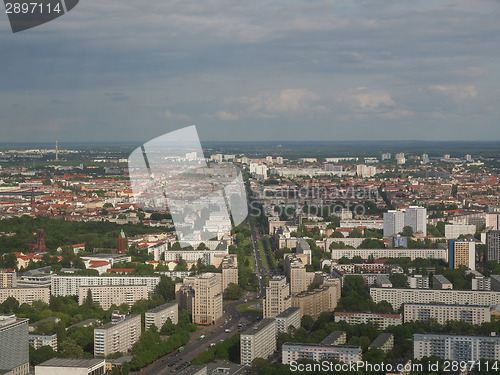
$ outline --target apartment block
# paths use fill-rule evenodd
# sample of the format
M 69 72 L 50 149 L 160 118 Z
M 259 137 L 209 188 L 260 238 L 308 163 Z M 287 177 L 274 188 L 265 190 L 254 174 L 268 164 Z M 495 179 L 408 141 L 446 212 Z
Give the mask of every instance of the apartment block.
M 19 302 L 19 306 L 25 303 L 32 305 L 33 301 L 40 300 L 46 303 L 49 303 L 49 288 L 31 288 L 15 287 L 10 288 L 4 288 L 0 289 L 0 303 L 3 303 L 8 297 L 13 297 Z
M 0 352 L 0 373 L 5 373 L 15 375 L 25 375 L 29 373 L 29 355 L 28 332 L 28 319 L 19 319 L 14 315 L 0 315 L 0 341 L 1 345 Z
M 417 321 L 427 321 L 431 318 L 436 319 L 439 324 L 444 324 L 448 321 L 463 321 L 475 325 L 481 324 L 485 322 L 490 322 L 490 306 L 485 306 L 463 305 L 444 304 L 404 303 L 404 322 Z
M 441 359 L 460 361 L 497 360 L 500 358 L 500 337 L 492 336 L 453 335 L 451 334 L 413 334 L 414 348 L 414 359 L 421 359 L 425 357 L 435 356 Z
M 269 280 L 269 285 L 266 289 L 266 296 L 263 301 L 263 305 L 264 309 L 263 312 L 264 318 L 273 318 L 290 307 L 291 307 L 291 302 L 289 289 L 289 285 L 286 281 L 286 278 L 283 276 L 276 276 Z
M 331 333 L 320 342 L 320 344 L 325 345 L 341 345 L 346 343 L 346 337 L 347 339 L 346 332 L 344 331 L 332 331 Z
M 305 291 L 310 284 L 313 280 L 314 276 L 314 272 L 307 272 L 305 267 L 307 263 L 303 261 L 303 257 L 298 257 L 294 254 L 286 254 L 284 261 L 285 276 L 287 277 L 287 281 L 290 285 L 290 294 L 296 294 Z
M 476 226 L 472 224 L 447 224 L 449 225 L 445 225 L 445 237 L 448 239 L 456 239 L 461 235 L 474 235 L 476 231 Z
M 408 276 L 408 283 L 410 288 L 415 289 L 429 289 L 430 285 L 428 276 L 420 275 L 411 275 L 413 276 Z
M 82 276 L 60 275 L 54 275 L 52 278 L 51 294 L 57 296 L 65 296 L 78 295 L 80 286 L 146 286 L 148 293 L 153 293 L 160 281 L 160 276 Z
M 338 284 L 324 284 L 313 290 L 300 293 L 291 297 L 291 306 L 300 308 L 302 316 L 307 315 L 311 316 L 314 319 L 318 318 L 323 312 L 333 311 L 337 305 L 337 303 L 340 298 L 340 280 L 337 278 Z
M 349 324 L 371 324 L 375 327 L 380 330 L 384 330 L 389 326 L 401 325 L 403 321 L 401 314 L 397 313 L 385 313 L 363 312 L 354 312 L 336 311 L 334 316 L 335 322 L 345 321 Z
M 487 260 L 493 260 L 500 261 L 500 230 L 491 230 L 486 233 L 486 254 Z
M 131 307 L 136 301 L 143 299 L 148 299 L 148 292 L 146 286 L 142 285 L 143 286 L 83 286 L 79 287 L 78 296 L 79 304 L 83 305 L 87 297 L 89 289 L 92 296 L 92 300 L 100 305 L 105 310 L 109 309 L 112 305 L 118 306 L 125 303 Z
M 334 249 L 331 251 L 333 260 L 337 260 L 344 257 L 351 259 L 356 256 L 360 256 L 364 261 L 370 258 L 374 259 L 395 258 L 410 258 L 412 261 L 418 258 L 429 259 L 441 259 L 448 261 L 448 249 Z
M 220 265 L 221 270 L 222 274 L 222 290 L 225 291 L 228 285 L 231 283 L 238 285 L 238 270 L 237 257 L 233 254 L 224 257 Z
M 276 320 L 277 330 L 280 333 L 285 332 L 283 333 L 288 333 L 290 327 L 292 326 L 296 329 L 300 327 L 301 323 L 301 315 L 300 308 L 290 307 L 282 312 L 276 316 Z
M 457 269 L 463 266 L 471 270 L 475 270 L 475 260 L 476 254 L 474 241 L 461 241 L 452 239 L 448 241 L 449 268 L 453 269 Z
M 141 316 L 138 314 L 128 315 L 115 312 L 112 316 L 112 321 L 104 325 L 94 329 L 94 354 L 106 356 L 110 354 L 118 352 L 125 353 L 131 349 L 134 343 L 135 343 L 139 340 L 141 333 Z
M 4 269 L 0 269 L 0 288 L 9 288 L 16 287 L 17 285 L 17 280 L 16 273 L 17 272 Z
M 451 301 L 461 305 L 469 304 L 471 305 L 488 306 L 500 304 L 500 292 L 488 291 L 462 290 L 447 290 L 396 288 L 378 288 L 374 287 L 370 289 L 370 294 L 374 302 L 377 303 L 384 300 L 390 303 L 396 312 L 403 303 L 448 303 Z
M 153 324 L 160 330 L 169 318 L 173 324 L 178 324 L 178 313 L 179 305 L 175 302 L 170 302 L 172 303 L 167 303 L 150 310 L 145 313 L 145 329 L 148 331 Z
M 394 335 L 391 333 L 380 333 L 375 339 L 369 346 L 368 349 L 378 349 L 382 350 L 387 353 L 388 352 L 392 350 L 394 346 Z
M 306 240 L 302 238 L 298 238 L 296 244 L 296 254 L 299 255 L 305 255 L 307 260 L 305 264 L 311 264 L 312 260 L 312 252 L 309 244 Z
M 276 319 L 266 318 L 249 328 L 240 335 L 240 343 L 241 365 L 250 365 L 255 358 L 261 358 L 266 359 L 276 351 L 277 345 L 276 337 L 277 335 Z
M 55 351 L 57 351 L 57 334 L 43 334 L 29 333 L 29 345 L 33 347 L 34 349 L 38 349 L 42 347 L 43 346 L 49 346 Z
M 341 362 L 348 363 L 360 361 L 362 358 L 362 352 L 361 347 L 357 346 L 339 345 L 329 345 L 302 343 L 284 343 L 282 347 L 282 364 L 289 364 L 296 361 L 305 359 L 319 362 L 324 359 L 334 359 Z
M 487 277 L 480 275 L 481 276 L 475 276 L 472 280 L 471 290 L 482 290 L 487 291 L 491 290 L 491 279 Z
M 51 288 L 51 284 L 52 274 L 36 273 L 29 275 L 22 275 L 17 281 L 17 287 L 40 287 Z
M 500 275 L 490 275 L 490 280 L 491 290 L 494 291 L 499 291 L 500 293 Z
M 453 285 L 445 276 L 441 275 L 434 275 L 433 278 L 433 289 L 453 289 Z

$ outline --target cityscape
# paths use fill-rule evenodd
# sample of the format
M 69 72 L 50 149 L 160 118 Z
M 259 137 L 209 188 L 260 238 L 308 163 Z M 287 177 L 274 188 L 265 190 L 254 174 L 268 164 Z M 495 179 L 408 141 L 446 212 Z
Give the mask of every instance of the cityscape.
M 169 206 L 143 204 L 135 196 L 130 180 L 128 156 L 134 147 L 123 144 L 102 146 L 66 145 L 54 141 L 53 147 L 3 145 L 0 152 L 0 333 L 2 340 L 0 367 L 5 374 L 140 374 L 173 374 L 240 373 L 339 372 L 379 374 L 486 373 L 497 371 L 500 349 L 500 226 L 499 156 L 493 145 L 442 143 L 440 149 L 451 150 L 445 154 L 428 151 L 428 145 L 392 146 L 397 152 L 383 152 L 384 143 L 371 142 L 363 148 L 346 143 L 332 151 L 331 144 L 215 144 L 206 145 L 201 155 L 191 151 L 176 161 L 195 160 L 201 169 L 195 185 L 200 187 L 207 178 L 206 170 L 240 171 L 248 200 L 247 219 L 230 229 L 225 216 L 210 214 L 189 232 L 178 231 Z M 181 178 L 174 178 L 176 204 L 194 189 Z M 211 227 L 211 238 L 206 240 L 206 229 Z

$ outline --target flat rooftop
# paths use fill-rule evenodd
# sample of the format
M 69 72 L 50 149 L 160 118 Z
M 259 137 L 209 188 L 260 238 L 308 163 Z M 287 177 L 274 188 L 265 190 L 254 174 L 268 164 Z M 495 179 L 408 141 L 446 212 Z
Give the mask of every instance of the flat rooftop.
M 91 368 L 102 363 L 102 364 L 106 363 L 104 359 L 99 359 L 95 358 L 89 359 L 79 359 L 57 358 L 53 358 L 49 360 L 38 365 L 42 367 L 63 367 L 86 368 Z

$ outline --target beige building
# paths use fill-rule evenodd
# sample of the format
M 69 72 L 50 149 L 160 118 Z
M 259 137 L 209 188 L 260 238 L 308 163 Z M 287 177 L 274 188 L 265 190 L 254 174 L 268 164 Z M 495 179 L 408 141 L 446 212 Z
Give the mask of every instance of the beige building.
M 143 286 L 80 286 L 78 295 L 79 299 L 79 304 L 83 305 L 87 297 L 88 289 L 91 292 L 93 301 L 99 303 L 101 307 L 105 310 L 109 309 L 113 304 L 118 306 L 125 303 L 131 306 L 140 299 L 148 299 L 148 292 L 146 286 L 142 285 Z
M 141 315 L 137 314 L 131 315 L 121 314 L 114 312 L 112 316 L 112 321 L 104 325 L 94 329 L 94 355 L 101 355 L 106 356 L 110 354 L 118 352 L 125 353 L 131 349 L 134 343 L 135 343 L 139 340 L 141 333 Z
M 232 254 L 224 257 L 220 265 L 222 273 L 222 290 L 225 291 L 228 285 L 231 283 L 238 285 L 238 268 L 237 259 L 236 255 Z
M 312 282 L 314 278 L 315 272 L 306 272 L 306 262 L 300 257 L 298 257 L 294 254 L 287 254 L 284 260 L 284 264 L 285 274 L 290 285 L 290 293 L 293 295 L 305 291 Z
M 269 285 L 266 289 L 266 296 L 263 302 L 263 314 L 264 318 L 273 318 L 290 307 L 291 307 L 291 302 L 289 289 L 289 285 L 286 281 L 286 278 L 283 276 L 276 276 L 269 280 Z
M 16 288 L 6 288 L 0 289 L 0 303 L 2 303 L 9 297 L 13 297 L 19 302 L 19 306 L 25 303 L 32 305 L 33 301 L 40 300 L 46 303 L 49 303 L 50 294 L 49 292 L 49 288 Z
M 476 325 L 491 321 L 490 306 L 459 305 L 444 304 L 404 303 L 404 322 L 417 321 L 421 320 L 426 321 L 431 318 L 436 319 L 439 324 L 444 324 L 448 321 L 463 321 L 471 324 Z
M 176 284 L 176 299 L 180 309 L 186 309 L 192 316 L 193 323 L 205 325 L 215 324 L 217 320 L 221 318 L 223 313 L 222 276 L 220 273 L 206 273 L 193 277 L 188 277 L 184 279 L 182 284 Z
M 457 304 L 463 305 L 467 304 L 471 305 L 488 306 L 500 304 L 500 292 L 490 291 L 463 290 L 435 289 L 421 289 L 399 288 L 383 288 L 371 287 L 370 294 L 374 302 L 377 303 L 384 300 L 390 303 L 396 312 L 403 303 L 448 303 L 452 301 Z
M 0 269 L 0 288 L 9 288 L 16 287 L 17 285 L 16 271 L 8 271 L 4 269 Z
M 261 358 L 266 359 L 274 353 L 277 347 L 277 342 L 276 337 L 277 335 L 276 320 L 268 318 L 262 320 L 249 328 L 240 335 L 240 343 L 241 365 L 250 365 L 255 358 Z
M 153 324 L 160 330 L 169 318 L 173 324 L 178 324 L 178 308 L 179 306 L 177 302 L 173 302 L 171 303 L 167 303 L 150 310 L 145 313 L 145 327 L 147 331 Z
M 337 305 L 337 303 L 340 298 L 340 280 L 336 283 L 325 283 L 313 290 L 300 293 L 292 296 L 291 306 L 300 308 L 302 316 L 308 315 L 316 319 L 324 312 L 333 311 Z

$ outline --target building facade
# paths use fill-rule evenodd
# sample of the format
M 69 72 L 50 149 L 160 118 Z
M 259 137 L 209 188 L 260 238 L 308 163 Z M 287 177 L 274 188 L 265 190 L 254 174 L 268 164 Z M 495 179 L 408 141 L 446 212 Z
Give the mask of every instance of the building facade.
M 349 324 L 371 324 L 380 330 L 384 330 L 389 326 L 401 325 L 403 321 L 401 314 L 397 313 L 384 313 L 362 312 L 355 312 L 335 311 L 335 322 L 345 321 Z
M 139 340 L 141 333 L 141 315 L 137 314 L 132 315 L 118 314 L 113 314 L 111 322 L 94 329 L 94 354 L 106 356 L 113 353 L 120 352 L 125 353 L 131 349 L 133 345 Z
M 12 297 L 16 299 L 19 303 L 19 305 L 26 303 L 30 305 L 35 301 L 39 300 L 48 303 L 50 297 L 49 288 L 29 288 L 18 287 L 14 288 L 4 288 L 0 289 L 0 303 L 3 303 L 7 298 Z
M 291 307 L 291 302 L 289 289 L 289 285 L 286 281 L 286 278 L 283 276 L 276 276 L 269 280 L 269 285 L 266 289 L 266 296 L 263 302 L 263 312 L 264 318 L 273 318 L 290 307 Z
M 142 285 L 143 286 L 83 286 L 79 287 L 78 297 L 80 306 L 83 305 L 86 300 L 89 290 L 92 296 L 92 300 L 100 305 L 105 310 L 109 309 L 112 305 L 118 306 L 125 303 L 131 307 L 136 302 L 142 299 L 148 299 L 148 292 L 146 286 Z
M 459 305 L 443 304 L 406 303 L 404 305 L 404 322 L 417 321 L 427 321 L 431 318 L 436 319 L 438 323 L 442 325 L 449 321 L 463 321 L 475 325 L 481 324 L 485 322 L 490 322 L 490 306 Z
M 28 319 L 19 319 L 14 315 L 0 315 L 0 374 L 3 371 L 13 375 L 25 375 L 29 373 L 29 355 L 28 332 Z
M 160 276 L 78 276 L 56 275 L 52 277 L 51 294 L 57 296 L 64 296 L 79 295 L 79 286 L 146 286 L 149 293 L 153 293 L 160 281 Z
M 277 334 L 276 319 L 266 318 L 249 328 L 240 335 L 240 345 L 241 365 L 250 365 L 255 358 L 261 358 L 266 359 L 274 353 L 277 347 L 277 343 L 276 338 Z
M 283 333 L 288 333 L 291 326 L 292 326 L 296 329 L 301 327 L 301 313 L 300 308 L 290 307 L 276 316 L 276 320 L 277 330 L 280 333 L 285 332 Z
M 323 360 L 334 359 L 341 362 L 348 363 L 361 361 L 362 353 L 361 347 L 344 345 L 329 345 L 302 343 L 284 343 L 282 347 L 282 363 L 287 364 L 304 359 L 319 362 Z
M 173 324 L 178 324 L 178 310 L 179 306 L 177 302 L 170 302 L 172 303 L 167 303 L 150 310 L 145 313 L 145 329 L 148 331 L 153 324 L 160 330 L 169 318 Z

